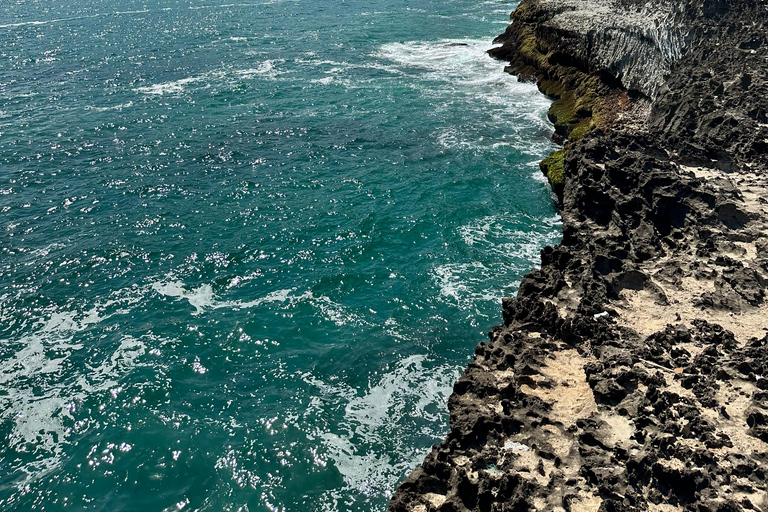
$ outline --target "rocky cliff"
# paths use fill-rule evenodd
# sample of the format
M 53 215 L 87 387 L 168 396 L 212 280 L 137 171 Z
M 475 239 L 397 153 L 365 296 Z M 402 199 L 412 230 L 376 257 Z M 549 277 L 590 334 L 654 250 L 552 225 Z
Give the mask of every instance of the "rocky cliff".
M 390 502 L 390 512 L 546 510 L 587 511 L 768 511 L 768 149 L 768 4 L 763 0 L 656 0 L 523 0 L 491 55 L 509 61 L 509 70 L 524 80 L 536 80 L 543 92 L 555 98 L 550 114 L 564 148 L 541 163 L 560 197 L 563 221 L 563 243 L 542 250 L 542 266 L 524 278 L 517 297 L 503 300 L 503 325 L 493 329 L 456 385 L 449 401 L 450 432 L 401 485 Z

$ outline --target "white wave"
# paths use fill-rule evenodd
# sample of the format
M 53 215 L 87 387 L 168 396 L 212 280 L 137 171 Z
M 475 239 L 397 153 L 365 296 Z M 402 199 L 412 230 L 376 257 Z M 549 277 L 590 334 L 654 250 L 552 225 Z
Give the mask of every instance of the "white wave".
M 516 280 L 531 269 L 531 263 L 539 260 L 541 247 L 558 243 L 561 237 L 560 231 L 554 228 L 562 223 L 559 215 L 541 218 L 527 216 L 523 219 L 499 215 L 492 215 L 473 220 L 457 229 L 457 233 L 463 242 L 477 255 L 478 261 L 445 263 L 432 268 L 431 276 L 439 291 L 440 296 L 473 315 L 483 315 L 482 310 L 486 309 L 482 302 L 498 302 L 517 288 Z M 527 226 L 525 230 L 518 228 L 519 223 Z
M 296 58 L 293 62 L 302 66 L 313 68 L 316 73 L 323 73 L 331 75 L 335 78 L 344 82 L 344 84 L 350 87 L 358 86 L 361 84 L 368 84 L 376 79 L 364 78 L 365 72 L 361 75 L 352 77 L 349 72 L 358 70 L 369 71 L 371 70 L 382 71 L 395 76 L 403 76 L 406 74 L 397 66 L 390 63 L 384 63 L 374 60 L 359 62 L 337 61 L 333 60 Z M 324 79 L 316 79 L 312 81 L 318 81 Z
M 140 10 L 120 11 L 116 11 L 112 13 L 111 14 L 112 15 L 116 15 L 137 14 L 141 14 L 148 13 L 151 11 L 144 9 Z M 108 14 L 104 16 L 108 16 L 109 14 Z
M 0 29 L 7 28 L 13 28 L 27 26 L 36 26 L 88 19 L 113 16 L 148 13 L 148 10 L 136 10 L 132 11 L 117 11 L 109 13 L 105 13 L 65 18 L 60 18 L 48 20 L 37 20 L 13 23 L 5 24 L 0 25 Z
M 437 112 L 455 109 L 479 111 L 478 118 L 487 120 L 479 125 L 443 127 L 439 129 L 436 138 L 443 147 L 479 151 L 508 146 L 526 154 L 531 152 L 530 136 L 525 136 L 526 142 L 517 133 L 521 131 L 541 130 L 541 140 L 533 153 L 537 156 L 553 145 L 549 140 L 552 128 L 545 115 L 551 101 L 539 93 L 535 85 L 521 82 L 503 70 L 504 64 L 489 57 L 486 52 L 489 47 L 487 40 L 457 39 L 432 42 L 420 41 L 384 44 L 373 57 L 392 63 L 403 73 L 414 78 L 413 85 L 425 95 L 434 98 Z M 499 140 L 500 127 L 507 127 L 511 135 L 509 140 Z
M 253 79 L 257 76 L 270 79 L 276 78 L 280 73 L 274 65 L 278 62 L 285 62 L 280 58 L 279 60 L 264 60 L 257 68 L 235 69 L 228 67 L 217 69 L 197 75 L 176 80 L 134 88 L 135 92 L 148 95 L 160 96 L 174 94 L 178 95 L 186 91 L 189 86 L 197 84 L 203 88 L 217 87 L 224 84 L 235 85 L 243 80 Z
M 140 303 L 147 288 L 136 287 L 115 291 L 109 298 L 84 311 L 65 308 L 50 308 L 48 318 L 38 320 L 30 333 L 18 339 L 5 341 L 7 347 L 18 347 L 10 358 L 0 362 L 0 383 L 7 393 L 0 400 L 0 418 L 14 425 L 7 439 L 8 447 L 21 451 L 29 451 L 33 445 L 37 460 L 20 468 L 27 476 L 18 483 L 20 489 L 31 481 L 43 478 L 60 464 L 63 450 L 73 432 L 74 414 L 79 404 L 95 394 L 110 392 L 114 398 L 119 392 L 117 384 L 121 377 L 132 370 L 146 351 L 145 342 L 127 335 L 121 338 L 120 344 L 108 358 L 104 359 L 100 352 L 84 353 L 86 347 L 80 342 L 75 341 L 78 334 L 115 315 L 126 313 L 131 306 Z M 88 359 L 88 372 L 78 375 L 69 375 L 71 360 L 75 354 Z
M 361 326 L 373 326 L 374 324 L 368 321 L 362 316 L 354 312 L 324 295 L 316 296 L 311 292 L 307 292 L 302 297 L 310 302 L 310 304 L 319 309 L 325 319 L 332 322 L 338 326 L 350 325 Z
M 353 311 L 341 304 L 324 295 L 316 295 L 310 291 L 295 295 L 296 288 L 284 289 L 271 292 L 264 296 L 250 301 L 234 300 L 218 300 L 217 295 L 210 284 L 203 284 L 195 288 L 189 288 L 180 280 L 155 281 L 151 286 L 154 291 L 164 296 L 181 300 L 186 300 L 196 309 L 192 314 L 196 316 L 201 314 L 208 310 L 227 309 L 239 310 L 257 307 L 271 303 L 282 303 L 291 306 L 301 303 L 306 303 L 318 310 L 324 319 L 337 325 L 374 326 L 362 315 Z
M 183 282 L 174 280 L 175 281 L 159 282 L 152 283 L 152 289 L 161 295 L 168 297 L 182 299 L 186 299 L 195 309 L 194 315 L 198 315 L 202 313 L 207 309 L 212 308 L 215 304 L 215 294 L 211 285 L 205 284 L 188 291 Z
M 275 65 L 284 62 L 284 59 L 271 60 L 269 59 L 264 61 L 256 68 L 252 68 L 240 70 L 235 70 L 234 74 L 239 77 L 246 79 L 252 79 L 258 76 L 275 79 L 280 73 Z
M 7 28 L 13 28 L 27 26 L 35 26 L 53 24 L 68 21 L 72 21 L 83 18 L 62 18 L 58 19 L 21 22 L 16 23 L 4 24 L 0 25 L 0 29 Z
M 42 258 L 44 258 L 50 254 L 53 251 L 64 248 L 67 246 L 61 243 L 54 242 L 42 248 L 32 250 L 29 254 Z
M 135 88 L 134 91 L 145 94 L 153 95 L 177 94 L 184 91 L 186 85 L 204 81 L 204 76 L 200 76 L 198 77 L 190 77 L 173 81 L 141 87 Z
M 559 215 L 538 219 L 530 217 L 525 218 L 526 230 L 514 228 L 514 220 L 500 215 L 493 215 L 474 220 L 458 228 L 458 233 L 463 241 L 469 246 L 478 248 L 487 254 L 496 256 L 508 260 L 520 258 L 529 261 L 534 261 L 538 259 L 541 248 L 546 245 L 551 245 L 559 242 L 561 235 L 559 231 L 551 229 L 561 225 L 561 219 Z
M 500 301 L 502 296 L 498 288 L 487 289 L 487 281 L 496 274 L 495 270 L 480 262 L 475 261 L 468 263 L 450 263 L 437 266 L 431 272 L 442 296 L 453 300 L 463 309 L 471 310 L 480 315 L 477 303 L 483 301 Z
M 394 318 L 390 317 L 384 323 L 385 331 L 391 338 L 406 342 L 410 342 L 414 341 L 414 337 L 410 335 L 401 331 L 401 326 Z
M 93 110 L 99 112 L 103 112 L 107 111 L 118 110 L 118 111 L 132 107 L 135 104 L 131 101 L 128 102 L 107 107 L 87 106 L 84 108 L 87 110 Z
M 446 148 L 453 148 L 457 147 L 466 146 L 470 145 L 461 140 L 458 133 L 457 128 L 454 126 L 444 128 L 441 132 L 437 137 L 437 140 L 440 145 Z
M 203 284 L 196 288 L 188 289 L 182 281 L 176 280 L 158 281 L 151 284 L 152 289 L 161 295 L 168 297 L 187 300 L 195 309 L 194 315 L 199 315 L 209 309 L 229 308 L 234 309 L 245 309 L 255 307 L 274 302 L 288 302 L 300 298 L 292 295 L 296 288 L 278 290 L 270 293 L 260 298 L 250 301 L 217 301 L 215 292 L 210 284 Z
M 236 301 L 228 301 L 216 306 L 217 307 L 248 308 L 255 307 L 269 303 L 282 303 L 289 302 L 297 298 L 291 294 L 296 288 L 292 288 L 290 289 L 284 289 L 271 292 L 262 298 L 251 301 L 244 302 Z
M 328 76 L 330 77 L 326 77 L 319 79 L 315 79 L 311 80 L 311 83 L 315 83 L 323 85 L 327 85 L 331 84 L 334 80 L 334 76 Z
M 450 385 L 446 386 L 446 381 L 421 380 L 426 356 L 416 355 L 399 361 L 394 371 L 384 374 L 380 380 L 369 388 L 365 394 L 352 398 L 345 408 L 345 417 L 357 426 L 354 431 L 364 438 L 372 436 L 370 429 L 385 425 L 395 411 L 397 417 L 406 413 L 404 400 L 406 396 L 412 400 L 408 405 L 416 416 L 435 422 L 440 418 L 426 409 L 436 401 L 442 405 L 450 393 Z M 377 441 L 374 433 L 373 438 L 369 438 L 370 441 Z M 410 385 L 417 385 L 413 389 Z
M 36 467 L 36 472 L 30 472 L 27 481 L 44 477 L 47 472 L 57 467 L 61 463 L 60 456 L 73 430 L 68 425 L 74 423 L 75 419 L 73 414 L 78 404 L 86 400 L 88 396 L 110 391 L 114 399 L 119 392 L 118 382 L 122 376 L 128 373 L 137 366 L 137 359 L 145 353 L 146 346 L 142 341 L 126 335 L 120 345 L 104 363 L 89 369 L 87 376 L 81 375 L 77 378 L 76 382 L 65 387 L 53 387 L 45 389 L 41 396 L 31 387 L 14 385 L 7 388 L 7 397 L 10 407 L 3 415 L 13 416 L 14 424 L 8 447 L 25 451 L 24 445 L 31 444 L 38 450 L 45 452 L 46 456 L 38 461 L 42 466 Z M 65 342 L 54 346 L 55 350 L 81 350 L 83 345 L 69 345 Z M 25 370 L 23 375 L 28 375 L 29 370 Z M 40 356 L 36 352 L 33 357 Z
M 414 355 L 402 359 L 389 371 L 368 385 L 367 389 L 354 389 L 344 384 L 328 383 L 316 378 L 309 373 L 302 376 L 303 380 L 319 389 L 304 416 L 305 420 L 317 423 L 319 418 L 327 417 L 323 410 L 329 404 L 344 404 L 344 420 L 332 425 L 321 425 L 316 434 L 309 434 L 311 442 L 317 438 L 322 444 L 323 455 L 321 462 L 328 460 L 341 473 L 347 486 L 368 497 L 381 496 L 388 497 L 403 474 L 420 463 L 426 449 L 408 444 L 401 432 L 407 431 L 411 433 L 425 423 L 444 428 L 447 400 L 460 369 L 448 366 L 431 366 L 425 355 Z M 436 439 L 444 435 L 441 431 L 426 431 Z M 396 461 L 390 458 L 391 453 L 397 453 Z M 380 450 L 381 445 L 387 446 L 387 450 Z
M 20 376 L 56 372 L 71 352 L 84 348 L 79 344 L 71 344 L 70 341 L 75 333 L 81 332 L 117 314 L 125 314 L 130 306 L 141 302 L 144 290 L 130 288 L 114 292 L 109 300 L 98 303 L 86 311 L 75 309 L 54 309 L 49 312 L 48 318 L 38 320 L 34 332 L 13 343 L 22 347 L 12 357 L 0 363 L 0 384 L 5 384 Z M 53 359 L 48 357 L 47 352 L 65 354 L 61 357 Z M 105 314 L 108 309 L 113 311 Z M 117 310 L 113 306 L 120 306 Z
M 542 183 L 548 183 L 548 178 L 542 173 L 537 161 L 533 161 L 530 166 L 531 168 L 531 173 L 530 175 L 533 180 Z

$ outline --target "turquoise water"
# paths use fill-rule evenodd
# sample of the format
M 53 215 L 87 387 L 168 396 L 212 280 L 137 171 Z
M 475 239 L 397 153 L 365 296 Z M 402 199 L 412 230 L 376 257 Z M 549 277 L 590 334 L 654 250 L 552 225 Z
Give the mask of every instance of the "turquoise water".
M 37 0 L 0 5 L 0 447 L 0 510 L 218 511 L 382 511 L 396 485 L 447 430 L 446 400 L 454 381 L 489 328 L 500 322 L 500 298 L 515 293 L 520 277 L 537 263 L 540 247 L 558 242 L 560 227 L 547 185 L 539 178 L 537 162 L 551 149 L 545 101 L 531 85 L 519 84 L 483 53 L 505 26 L 514 3 L 475 0 L 263 1 L 181 0 L 49 2 Z

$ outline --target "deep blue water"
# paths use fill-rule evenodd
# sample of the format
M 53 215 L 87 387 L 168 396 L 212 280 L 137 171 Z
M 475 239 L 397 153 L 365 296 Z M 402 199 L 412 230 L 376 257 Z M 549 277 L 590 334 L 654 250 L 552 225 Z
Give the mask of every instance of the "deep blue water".
M 500 298 L 514 293 L 521 276 L 538 263 L 539 248 L 559 241 L 560 224 L 537 163 L 551 148 L 545 101 L 531 85 L 520 84 L 483 53 L 507 22 L 514 3 L 469 0 L 263 1 L 228 3 L 224 0 L 68 1 L 21 0 L 0 6 L 0 510 L 219 511 L 383 511 L 394 487 L 447 432 L 446 398 L 475 346 L 500 319 Z

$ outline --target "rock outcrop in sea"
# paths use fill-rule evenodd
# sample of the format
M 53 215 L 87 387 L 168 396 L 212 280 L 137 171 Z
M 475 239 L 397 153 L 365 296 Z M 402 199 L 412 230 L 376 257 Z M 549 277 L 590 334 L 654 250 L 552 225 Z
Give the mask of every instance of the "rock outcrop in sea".
M 450 432 L 400 486 L 390 502 L 390 512 L 525 511 L 768 511 L 768 79 L 768 3 L 764 0 L 523 0 L 491 55 L 509 62 L 509 71 L 524 80 L 535 80 L 542 91 L 555 99 L 549 114 L 563 147 L 541 163 L 562 202 L 563 243 L 542 250 L 541 268 L 524 277 L 517 297 L 503 300 L 503 325 L 494 328 L 456 384 L 449 402 Z

